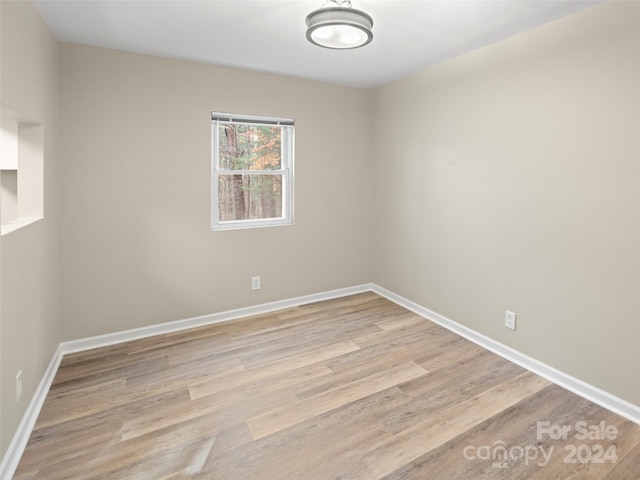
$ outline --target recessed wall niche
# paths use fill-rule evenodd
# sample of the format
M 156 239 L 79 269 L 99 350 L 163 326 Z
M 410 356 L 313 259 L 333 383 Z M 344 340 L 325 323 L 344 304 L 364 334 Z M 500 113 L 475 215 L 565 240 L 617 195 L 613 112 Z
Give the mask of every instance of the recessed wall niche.
M 2 236 L 43 218 L 43 133 L 44 129 L 42 123 L 28 118 L 7 106 L 2 105 L 0 127 L 0 226 Z

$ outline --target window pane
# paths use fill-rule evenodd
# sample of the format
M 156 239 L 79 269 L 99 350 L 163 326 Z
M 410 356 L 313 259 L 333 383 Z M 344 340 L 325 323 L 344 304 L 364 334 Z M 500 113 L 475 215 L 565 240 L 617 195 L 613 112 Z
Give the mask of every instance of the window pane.
M 239 220 L 282 218 L 282 193 L 283 174 L 219 174 L 218 179 L 218 196 L 219 218 L 220 222 Z
M 229 170 L 280 170 L 282 163 L 282 131 L 282 127 L 234 123 L 221 123 L 218 128 L 219 148 L 219 163 L 218 168 Z

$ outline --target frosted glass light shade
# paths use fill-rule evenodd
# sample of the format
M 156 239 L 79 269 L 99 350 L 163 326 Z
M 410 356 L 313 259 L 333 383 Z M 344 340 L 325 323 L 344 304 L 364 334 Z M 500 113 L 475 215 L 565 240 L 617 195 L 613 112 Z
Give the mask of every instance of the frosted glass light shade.
M 356 9 L 344 7 L 332 7 L 315 10 L 306 17 L 307 30 L 306 36 L 309 41 L 322 47 L 334 49 L 349 49 L 361 47 L 371 42 L 373 35 L 371 30 L 373 26 L 373 20 L 368 14 Z

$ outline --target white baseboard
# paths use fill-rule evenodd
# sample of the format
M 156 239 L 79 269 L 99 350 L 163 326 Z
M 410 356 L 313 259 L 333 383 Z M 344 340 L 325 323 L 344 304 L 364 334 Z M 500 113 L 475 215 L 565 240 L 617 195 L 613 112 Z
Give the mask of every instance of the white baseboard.
M 15 433 L 4 455 L 0 464 L 0 480 L 11 479 L 18 465 L 40 412 L 59 366 L 63 355 L 61 347 L 59 346 L 52 358 L 35 392 Z
M 227 321 L 307 304 L 371 291 L 501 356 L 506 359 L 523 367 L 578 395 L 591 401 L 640 425 L 640 407 L 635 405 L 545 364 L 464 326 L 375 284 L 364 284 L 356 286 L 314 294 L 171 322 L 65 342 L 61 343 L 53 356 L 16 432 L 0 464 L 0 479 L 10 479 L 14 474 L 61 361 L 65 354 L 72 353 L 148 337 Z
M 375 284 L 372 287 L 372 291 L 405 308 L 467 339 L 488 350 L 493 352 L 510 361 L 558 385 L 635 423 L 640 425 L 640 407 L 554 368 L 460 324 Z
M 91 337 L 61 343 L 63 354 L 72 353 L 107 346 L 156 335 L 165 334 L 183 330 L 261 314 L 316 302 L 347 296 L 374 290 L 371 283 L 362 285 L 313 294 L 221 312 L 175 321 Z

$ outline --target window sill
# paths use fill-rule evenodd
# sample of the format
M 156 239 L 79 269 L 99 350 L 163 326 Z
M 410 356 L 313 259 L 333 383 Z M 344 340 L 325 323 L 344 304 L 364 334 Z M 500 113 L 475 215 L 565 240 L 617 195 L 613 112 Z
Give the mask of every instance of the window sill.
M 237 230 L 284 226 L 289 226 L 294 224 L 293 220 L 289 219 L 280 219 L 276 220 L 270 219 L 264 219 L 260 220 L 256 219 L 257 220 L 245 221 L 226 221 L 222 223 L 213 223 L 211 230 L 214 231 Z
M 12 221 L 5 223 L 0 226 L 0 234 L 3 236 L 8 234 L 19 229 L 27 226 L 40 220 L 45 217 L 21 217 Z

